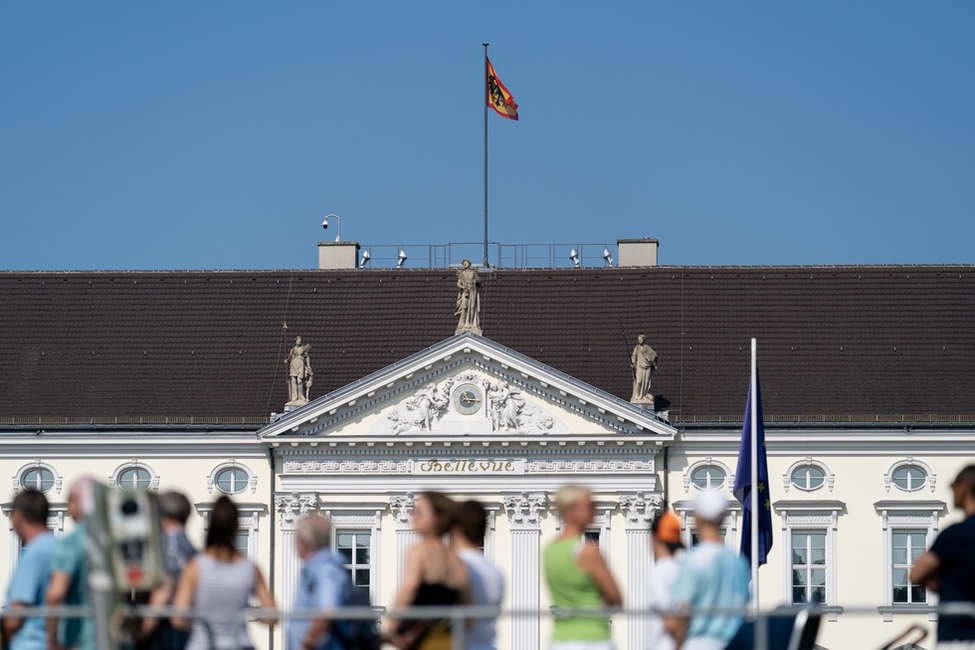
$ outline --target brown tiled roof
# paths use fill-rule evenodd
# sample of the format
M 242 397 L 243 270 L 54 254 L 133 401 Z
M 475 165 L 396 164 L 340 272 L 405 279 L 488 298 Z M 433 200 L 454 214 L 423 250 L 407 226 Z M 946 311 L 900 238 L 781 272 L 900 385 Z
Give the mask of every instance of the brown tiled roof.
M 500 270 L 484 277 L 482 323 L 486 337 L 621 397 L 629 398 L 629 367 L 620 322 L 632 346 L 638 333 L 645 333 L 661 359 L 653 391 L 675 421 L 740 421 L 747 387 L 750 336 L 758 337 L 765 415 L 772 421 L 922 420 L 975 421 L 975 395 L 970 377 L 975 363 L 975 266 L 887 266 L 881 267 L 665 267 L 634 269 Z M 284 356 L 295 334 L 313 344 L 314 398 L 452 335 L 456 277 L 451 270 L 355 270 L 351 271 L 117 272 L 0 273 L 0 424 L 54 418 L 158 422 L 259 422 L 286 401 Z

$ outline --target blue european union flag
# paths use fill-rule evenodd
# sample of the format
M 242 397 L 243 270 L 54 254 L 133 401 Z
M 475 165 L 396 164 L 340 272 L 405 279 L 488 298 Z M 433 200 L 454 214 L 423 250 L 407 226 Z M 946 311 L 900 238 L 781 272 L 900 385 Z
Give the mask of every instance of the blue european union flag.
M 734 496 L 743 506 L 743 524 L 741 532 L 740 554 L 751 563 L 751 539 L 753 520 L 751 493 L 753 487 L 751 483 L 751 408 L 757 408 L 757 421 L 758 467 L 757 471 L 758 511 L 758 565 L 766 564 L 768 553 L 773 544 L 773 534 L 768 470 L 760 386 L 756 379 L 757 395 L 753 401 L 750 387 L 747 401 L 734 486 Z

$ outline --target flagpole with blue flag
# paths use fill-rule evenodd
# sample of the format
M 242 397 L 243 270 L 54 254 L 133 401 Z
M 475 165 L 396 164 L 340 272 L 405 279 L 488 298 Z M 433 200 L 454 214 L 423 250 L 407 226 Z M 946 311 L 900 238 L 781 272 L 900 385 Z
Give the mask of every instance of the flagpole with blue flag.
M 751 339 L 751 375 L 734 488 L 734 496 L 743 506 L 743 527 L 741 543 L 741 553 L 749 562 L 751 567 L 752 599 L 753 612 L 757 612 L 759 607 L 758 566 L 766 563 L 768 553 L 772 546 L 771 504 L 768 488 L 769 480 L 762 411 L 761 396 L 757 368 L 757 339 Z

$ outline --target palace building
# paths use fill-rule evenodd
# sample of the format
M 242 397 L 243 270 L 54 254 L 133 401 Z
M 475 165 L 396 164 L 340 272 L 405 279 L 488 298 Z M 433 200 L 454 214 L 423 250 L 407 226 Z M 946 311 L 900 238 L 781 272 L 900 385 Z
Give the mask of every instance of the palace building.
M 953 511 L 948 485 L 956 472 L 975 458 L 975 394 L 970 377 L 975 358 L 975 266 L 704 267 L 658 265 L 654 240 L 620 240 L 616 266 L 568 268 L 358 268 L 356 243 L 321 245 L 319 269 L 260 271 L 0 272 L 0 474 L 11 479 L 3 513 L 17 489 L 39 487 L 53 504 L 51 525 L 59 535 L 70 528 L 65 505 L 67 485 L 82 476 L 153 491 L 183 490 L 197 506 L 190 536 L 201 543 L 210 505 L 219 493 L 231 494 L 242 509 L 240 548 L 263 567 L 281 607 L 289 607 L 300 569 L 293 538 L 296 520 L 312 510 L 329 514 L 334 522 L 335 548 L 345 555 L 356 584 L 378 605 L 391 604 L 406 548 L 415 541 L 408 518 L 414 500 L 425 488 L 482 501 L 491 513 L 485 551 L 509 576 L 505 609 L 548 609 L 549 599 L 539 573 L 540 550 L 561 527 L 550 498 L 566 482 L 591 486 L 599 509 L 591 535 L 608 559 L 630 609 L 644 606 L 650 557 L 649 522 L 662 506 L 683 516 L 687 544 L 695 539 L 689 507 L 699 490 L 732 490 L 749 377 L 750 338 L 757 337 L 776 540 L 759 580 L 765 607 L 820 597 L 830 610 L 818 640 L 822 648 L 852 647 L 891 637 L 912 621 L 931 624 L 936 596 L 906 582 L 908 565 L 958 513 Z M 505 619 L 498 647 L 531 650 L 545 643 L 550 618 Z M 644 648 L 638 619 L 614 618 L 614 640 L 620 648 Z M 11 528 L 0 540 L 3 584 L 17 561 L 21 544 Z M 630 368 L 640 334 L 652 349 L 655 368 Z M 724 527 L 727 545 L 738 548 L 740 510 L 733 510 Z M 277 632 L 254 637 L 264 646 L 282 647 Z

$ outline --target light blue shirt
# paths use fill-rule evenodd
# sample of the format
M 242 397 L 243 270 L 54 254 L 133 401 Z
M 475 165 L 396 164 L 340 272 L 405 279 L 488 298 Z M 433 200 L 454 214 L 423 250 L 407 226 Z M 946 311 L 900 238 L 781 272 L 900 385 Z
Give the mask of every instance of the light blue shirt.
M 31 540 L 24 549 L 21 555 L 15 572 L 8 587 L 7 606 L 16 603 L 29 607 L 38 607 L 44 605 L 46 589 L 50 578 L 51 566 L 57 543 L 52 532 L 45 532 Z M 46 623 L 44 618 L 26 618 L 20 628 L 13 636 L 10 643 L 10 650 L 46 650 L 47 646 Z
M 497 567 L 480 552 L 470 549 L 458 551 L 458 555 L 467 566 L 473 605 L 488 607 L 500 607 L 504 592 L 504 576 Z M 466 646 L 468 650 L 493 650 L 495 646 L 496 618 L 480 618 L 473 621 L 467 629 Z
M 85 526 L 80 522 L 73 532 L 63 538 L 57 546 L 53 558 L 51 571 L 65 573 L 70 579 L 70 585 L 64 604 L 68 606 L 85 606 L 89 604 L 89 590 L 87 582 L 87 559 L 85 545 Z M 84 650 L 94 650 L 95 646 L 93 624 L 90 617 L 80 618 L 63 618 L 59 620 L 58 638 L 60 643 L 71 648 L 75 647 Z
M 299 583 L 293 605 L 296 610 L 322 610 L 333 609 L 353 603 L 353 588 L 348 570 L 344 567 L 342 558 L 327 547 L 318 551 L 304 562 L 301 570 Z M 295 618 L 288 623 L 287 650 L 301 650 L 303 641 L 311 625 L 312 620 Z M 316 650 L 342 650 L 343 646 L 339 643 L 334 634 L 328 633 L 322 642 L 316 646 Z
M 673 601 L 676 606 L 688 605 L 692 610 L 699 608 L 712 609 L 745 607 L 749 598 L 749 570 L 743 559 L 719 542 L 704 542 L 689 551 L 682 560 L 673 592 Z M 711 615 L 692 615 L 687 638 L 706 638 L 727 642 L 732 639 L 743 621 L 743 616 Z

